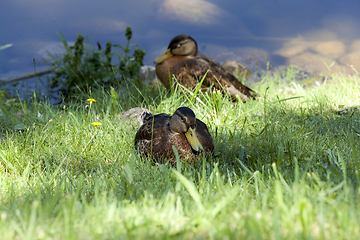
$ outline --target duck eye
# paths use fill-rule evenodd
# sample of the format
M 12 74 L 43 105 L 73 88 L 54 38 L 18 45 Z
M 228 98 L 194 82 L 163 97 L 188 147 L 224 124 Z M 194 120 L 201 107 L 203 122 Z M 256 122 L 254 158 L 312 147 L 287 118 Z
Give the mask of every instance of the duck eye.
M 181 44 L 179 44 L 175 47 L 180 48 L 181 46 Z
M 181 120 L 184 121 L 184 117 L 181 116 Z

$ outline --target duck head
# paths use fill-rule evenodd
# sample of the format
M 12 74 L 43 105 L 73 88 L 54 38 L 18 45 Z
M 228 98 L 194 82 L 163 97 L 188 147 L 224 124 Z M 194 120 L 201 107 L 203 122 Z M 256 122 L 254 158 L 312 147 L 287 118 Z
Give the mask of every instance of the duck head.
M 174 132 L 182 134 L 186 134 L 185 135 L 189 143 L 194 150 L 198 152 L 202 150 L 203 150 L 203 148 L 197 137 L 196 132 L 196 118 L 194 113 L 190 108 L 184 107 L 179 107 L 172 116 L 170 120 L 170 129 Z
M 173 38 L 170 43 L 165 53 L 156 59 L 155 60 L 155 64 L 160 64 L 166 60 L 173 56 L 196 56 L 197 52 L 197 44 L 195 40 L 191 37 L 190 36 L 185 34 L 181 34 Z

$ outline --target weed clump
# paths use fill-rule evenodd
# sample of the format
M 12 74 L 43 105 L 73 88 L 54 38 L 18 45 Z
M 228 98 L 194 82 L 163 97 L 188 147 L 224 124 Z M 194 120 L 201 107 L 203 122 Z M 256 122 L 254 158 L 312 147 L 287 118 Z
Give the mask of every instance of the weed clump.
M 60 57 L 51 55 L 49 64 L 53 66 L 54 70 L 54 74 L 48 79 L 49 85 L 53 92 L 57 92 L 61 95 L 68 99 L 74 98 L 81 93 L 87 92 L 92 89 L 98 89 L 101 87 L 108 88 L 111 86 L 118 87 L 127 82 L 139 80 L 141 67 L 143 64 L 143 59 L 145 54 L 145 50 L 140 49 L 137 44 L 129 44 L 132 37 L 132 31 L 130 27 L 127 27 L 125 36 L 127 40 L 125 48 L 119 44 L 112 44 L 110 41 L 106 43 L 104 50 L 98 42 L 98 49 L 91 49 L 88 44 L 84 43 L 85 38 L 82 35 L 78 35 L 74 46 L 69 46 L 61 32 L 60 34 L 65 50 L 64 55 Z M 119 51 L 114 51 L 115 47 Z

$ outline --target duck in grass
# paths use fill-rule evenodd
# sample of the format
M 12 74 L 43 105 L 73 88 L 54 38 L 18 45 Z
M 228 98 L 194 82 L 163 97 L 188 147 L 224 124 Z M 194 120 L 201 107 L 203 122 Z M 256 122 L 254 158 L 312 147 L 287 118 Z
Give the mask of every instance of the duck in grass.
M 206 73 L 206 77 L 201 85 L 204 90 L 212 85 L 217 89 L 225 93 L 229 93 L 235 100 L 238 96 L 244 103 L 250 99 L 255 99 L 259 96 L 256 92 L 241 83 L 236 77 L 226 70 L 218 63 L 214 60 L 206 56 L 199 54 L 196 41 L 190 36 L 185 34 L 181 34 L 173 38 L 164 54 L 155 60 L 156 68 L 156 74 L 160 81 L 164 84 L 166 88 L 170 89 L 170 82 L 169 77 L 174 75 L 179 83 L 188 88 L 194 89 Z
M 207 155 L 214 151 L 214 145 L 212 137 L 205 123 L 195 117 L 194 113 L 190 108 L 184 107 L 179 107 L 172 116 L 164 113 L 153 115 L 147 112 L 142 116 L 142 124 L 137 131 L 135 138 L 135 148 L 144 156 L 152 157 L 156 162 L 163 163 L 165 159 L 169 160 L 173 166 L 176 164 L 175 154 L 172 148 L 173 145 L 177 150 L 181 159 L 187 159 L 187 163 L 194 164 L 198 155 L 203 152 Z

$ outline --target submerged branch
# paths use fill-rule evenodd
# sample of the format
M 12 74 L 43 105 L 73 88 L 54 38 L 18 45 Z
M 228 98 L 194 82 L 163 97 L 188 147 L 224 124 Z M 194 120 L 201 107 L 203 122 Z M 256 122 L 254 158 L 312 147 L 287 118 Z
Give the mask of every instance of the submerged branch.
M 14 82 L 24 80 L 30 78 L 32 78 L 36 76 L 41 76 L 46 74 L 51 73 L 53 72 L 53 68 L 48 68 L 40 71 L 34 72 L 33 72 L 25 74 L 18 76 L 11 77 L 7 79 L 0 79 L 0 84 L 2 84 Z

